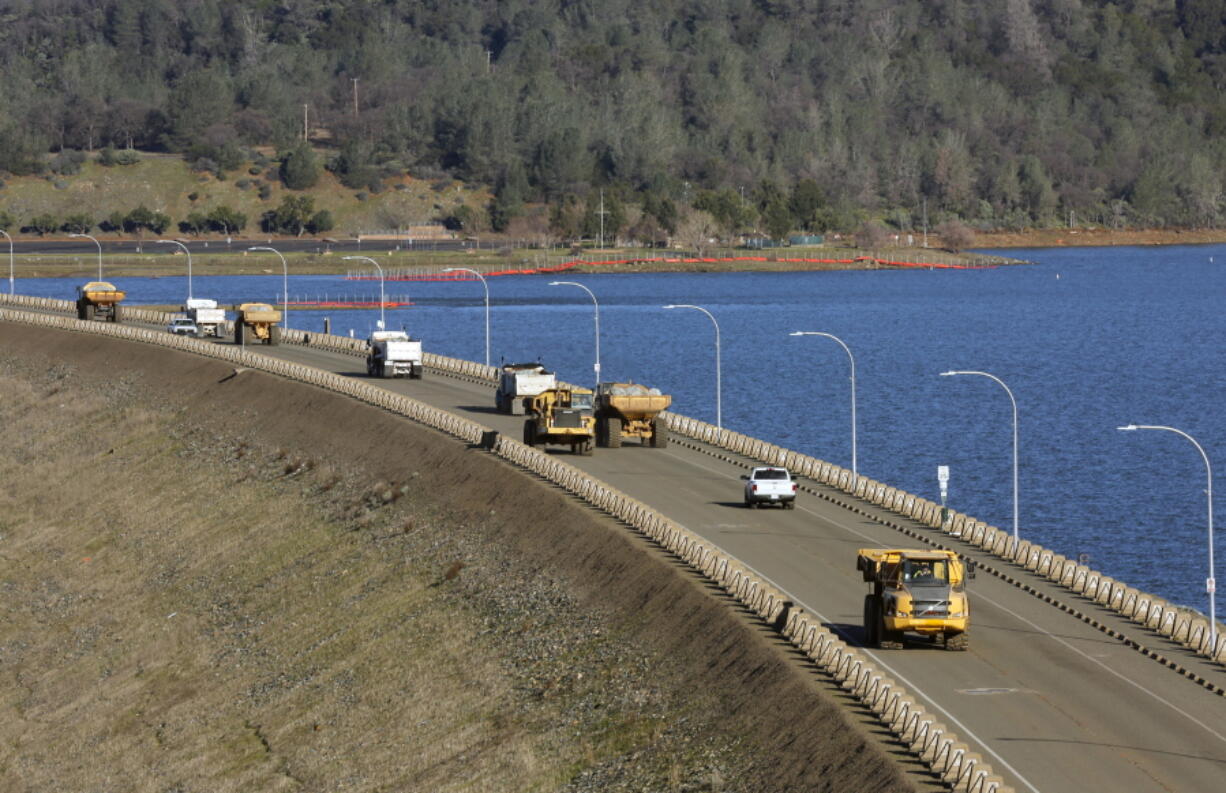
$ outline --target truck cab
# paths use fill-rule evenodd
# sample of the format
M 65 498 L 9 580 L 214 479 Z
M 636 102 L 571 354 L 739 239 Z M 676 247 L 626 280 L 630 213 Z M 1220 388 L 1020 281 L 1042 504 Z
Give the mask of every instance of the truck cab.
M 596 420 L 594 412 L 594 395 L 591 390 L 580 388 L 551 388 L 524 400 L 528 414 L 524 424 L 524 443 L 529 446 L 552 444 L 570 446 L 574 454 L 591 455 L 595 445 Z

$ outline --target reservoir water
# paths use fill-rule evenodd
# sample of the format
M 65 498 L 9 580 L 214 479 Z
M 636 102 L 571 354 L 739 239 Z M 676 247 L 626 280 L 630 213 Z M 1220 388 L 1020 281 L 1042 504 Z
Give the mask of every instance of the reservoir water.
M 830 338 L 788 336 L 791 331 L 820 331 L 841 337 L 856 357 L 859 473 L 938 500 L 937 466 L 951 467 L 948 505 L 1007 530 L 1013 522 L 1012 413 L 1007 393 L 987 377 L 938 375 L 945 370 L 980 370 L 997 376 L 1011 388 L 1019 407 L 1020 535 L 1067 555 L 1087 554 L 1093 567 L 1136 586 L 1207 612 L 1207 509 L 1205 465 L 1193 444 L 1171 432 L 1116 430 L 1130 423 L 1174 426 L 1197 439 L 1218 471 L 1226 470 L 1226 419 L 1221 408 L 1226 379 L 1225 345 L 1226 245 L 1185 247 L 1030 250 L 1010 252 L 1036 264 L 995 269 L 777 273 L 564 274 L 592 289 L 600 304 L 602 379 L 643 382 L 672 393 L 676 412 L 716 422 L 715 332 L 710 318 L 692 309 L 663 310 L 665 304 L 693 304 L 711 311 L 720 328 L 722 422 L 727 427 L 846 466 L 852 465 L 848 355 Z M 549 275 L 490 278 L 492 362 L 540 360 L 571 383 L 592 383 L 595 345 L 593 302 L 574 286 L 549 286 Z M 484 360 L 484 312 L 481 283 L 475 282 L 387 282 L 388 296 L 409 296 L 412 307 L 387 310 L 387 327 L 409 329 L 432 353 Z M 282 276 L 207 276 L 206 257 L 193 278 L 193 295 L 228 303 L 279 298 Z M 366 335 L 380 316 L 377 310 L 290 311 L 291 326 L 319 331 L 330 316 L 334 333 Z M 337 276 L 291 276 L 290 297 L 378 296 L 378 282 L 347 282 Z M 113 278 L 138 303 L 179 303 L 186 294 L 185 278 Z M 18 282 L 21 293 L 71 298 L 77 280 L 43 279 Z

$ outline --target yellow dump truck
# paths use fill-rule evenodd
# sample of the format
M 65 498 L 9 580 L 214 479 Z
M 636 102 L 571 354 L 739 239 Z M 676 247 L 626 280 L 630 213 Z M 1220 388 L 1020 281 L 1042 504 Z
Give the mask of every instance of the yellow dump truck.
M 860 549 L 856 568 L 862 572 L 864 581 L 872 584 L 872 592 L 864 597 L 864 623 L 866 642 L 869 646 L 900 650 L 904 645 L 904 632 L 916 633 L 934 640 L 941 639 L 948 650 L 968 650 L 970 621 L 969 602 L 965 589 L 966 568 L 955 552 L 935 550 Z
M 657 416 L 671 405 L 671 396 L 663 394 L 657 389 L 631 383 L 605 383 L 597 384 L 595 399 L 597 445 L 613 448 L 620 447 L 624 438 L 637 437 L 643 445 L 661 448 L 667 446 L 669 437 L 666 422 Z
M 260 303 L 244 303 L 238 306 L 236 319 L 234 323 L 234 344 L 263 343 L 274 346 L 280 343 L 280 326 L 276 324 L 281 321 L 282 313 L 268 304 Z
M 126 293 L 118 289 L 112 283 L 100 281 L 94 281 L 78 287 L 78 298 L 76 302 L 78 318 L 82 320 L 103 320 L 117 323 L 121 321 L 122 313 L 120 302 L 126 297 Z
M 532 446 L 551 444 L 570 446 L 574 454 L 591 455 L 595 444 L 596 419 L 594 415 L 593 391 L 582 388 L 553 388 L 524 399 L 528 416 L 524 424 L 523 437 L 525 445 Z

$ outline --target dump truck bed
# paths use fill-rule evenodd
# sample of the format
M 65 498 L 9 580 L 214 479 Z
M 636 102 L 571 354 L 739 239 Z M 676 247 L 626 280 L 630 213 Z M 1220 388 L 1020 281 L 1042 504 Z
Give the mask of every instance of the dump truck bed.
M 626 419 L 648 421 L 671 406 L 671 396 L 660 393 L 658 389 L 651 389 L 637 384 L 601 383 L 596 398 L 598 408 L 615 411 Z
M 239 306 L 238 310 L 242 321 L 250 323 L 260 322 L 263 323 L 273 323 L 280 322 L 281 318 L 281 312 L 267 304 L 259 304 L 247 303 Z
M 90 301 L 97 304 L 110 303 L 117 303 L 123 300 L 126 296 L 125 292 L 116 288 L 112 283 L 97 281 L 85 284 L 80 289 L 81 294 Z

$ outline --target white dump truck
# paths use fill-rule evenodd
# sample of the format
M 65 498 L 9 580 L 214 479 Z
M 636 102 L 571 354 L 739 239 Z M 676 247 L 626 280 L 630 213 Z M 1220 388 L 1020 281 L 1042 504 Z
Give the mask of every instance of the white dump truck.
M 557 387 L 556 374 L 547 371 L 541 363 L 522 363 L 518 364 L 504 364 L 495 397 L 497 410 L 513 415 L 524 415 L 526 411 L 525 400 Z
M 406 376 L 412 379 L 421 379 L 423 374 L 423 357 L 421 340 L 412 338 L 405 331 L 374 331 L 370 339 L 368 356 L 366 361 L 368 375 L 375 377 L 389 377 Z
M 218 307 L 217 301 L 210 299 L 203 299 L 189 298 L 184 305 L 184 310 L 188 318 L 194 322 L 199 335 L 218 337 L 226 335 L 226 319 L 225 310 Z

